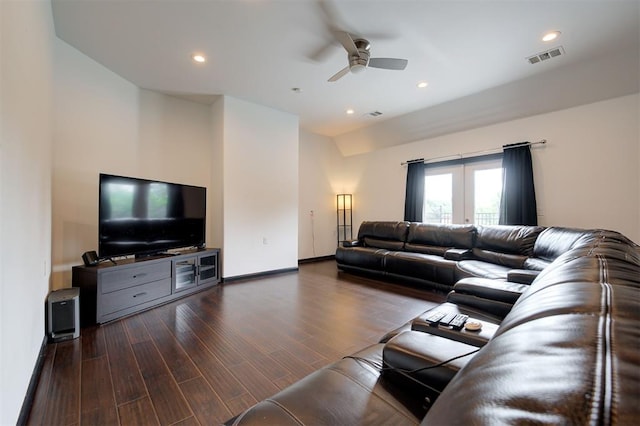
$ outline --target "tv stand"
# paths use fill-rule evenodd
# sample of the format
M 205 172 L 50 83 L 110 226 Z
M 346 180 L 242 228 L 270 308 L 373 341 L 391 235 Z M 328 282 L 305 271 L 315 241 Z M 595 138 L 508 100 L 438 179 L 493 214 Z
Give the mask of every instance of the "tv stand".
M 119 260 L 117 264 L 105 263 L 94 266 L 73 266 L 72 271 L 72 286 L 80 288 L 81 325 L 85 326 L 97 323 L 101 324 L 169 302 L 188 295 L 217 285 L 221 279 L 219 264 L 219 249 L 212 248 L 208 249 L 193 249 L 174 254 L 165 253 L 142 258 L 127 259 Z

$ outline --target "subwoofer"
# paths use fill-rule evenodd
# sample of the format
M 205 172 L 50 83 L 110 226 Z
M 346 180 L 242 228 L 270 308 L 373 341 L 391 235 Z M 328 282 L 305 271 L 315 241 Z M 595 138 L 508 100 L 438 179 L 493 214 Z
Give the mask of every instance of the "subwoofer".
M 79 288 L 68 288 L 51 292 L 48 297 L 47 302 L 47 319 L 49 340 L 53 342 L 58 342 L 79 337 L 80 331 Z

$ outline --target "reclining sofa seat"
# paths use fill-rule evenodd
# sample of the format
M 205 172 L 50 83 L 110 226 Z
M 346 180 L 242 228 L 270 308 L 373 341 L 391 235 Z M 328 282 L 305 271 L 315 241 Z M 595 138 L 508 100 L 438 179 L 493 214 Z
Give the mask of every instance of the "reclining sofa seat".
M 385 271 L 385 257 L 391 251 L 403 250 L 409 226 L 409 222 L 374 222 L 368 221 L 361 224 L 358 233 L 358 237 L 355 241 L 346 243 L 348 248 L 345 248 L 336 252 L 337 263 L 347 270 L 358 272 L 362 272 L 376 274 L 383 274 Z
M 550 227 L 543 230 L 537 237 L 533 246 L 532 255 L 526 258 L 522 264 L 522 269 L 509 269 L 509 267 L 485 265 L 481 262 L 473 261 L 460 262 L 457 266 L 458 280 L 447 297 L 447 301 L 488 312 L 503 318 L 511 309 L 514 303 L 543 269 L 550 265 L 552 261 L 571 249 L 585 234 L 585 230 L 557 227 Z M 500 270 L 491 278 L 480 278 L 476 276 L 461 278 L 467 274 L 461 271 L 475 270 L 476 274 L 491 268 Z M 528 228 L 529 239 L 535 233 L 533 228 Z M 527 241 L 522 247 L 529 245 L 531 241 Z M 505 230 L 503 234 L 512 232 Z M 513 262 L 509 266 L 516 266 Z M 479 253 L 481 248 L 475 252 Z
M 525 269 L 527 260 L 533 255 L 535 242 L 544 228 L 536 226 L 476 226 L 477 234 L 471 260 L 462 260 L 456 264 L 456 281 L 466 277 L 479 277 L 491 279 L 507 280 L 508 272 L 515 269 Z
M 379 368 L 383 344 L 374 345 L 313 373 L 227 422 L 236 425 L 283 424 L 310 425 L 359 424 L 366 425 L 407 424 L 436 425 L 563 424 L 618 425 L 637 424 L 640 420 L 640 354 L 637 349 L 640 338 L 640 254 L 636 245 L 616 232 L 595 230 L 582 232 L 579 236 L 572 231 L 565 231 L 572 237 L 567 250 L 542 271 L 513 307 L 489 342 L 460 368 L 424 416 L 417 415 L 415 395 L 388 382 Z M 558 239 L 552 246 L 557 247 L 562 243 Z
M 457 261 L 470 253 L 473 247 L 476 236 L 475 226 L 471 225 L 443 225 L 419 223 L 409 223 L 407 238 L 403 251 L 394 251 L 387 254 L 385 267 L 386 273 L 389 277 L 396 278 L 411 282 L 426 283 L 431 287 L 447 290 L 455 283 L 456 279 L 455 273 Z

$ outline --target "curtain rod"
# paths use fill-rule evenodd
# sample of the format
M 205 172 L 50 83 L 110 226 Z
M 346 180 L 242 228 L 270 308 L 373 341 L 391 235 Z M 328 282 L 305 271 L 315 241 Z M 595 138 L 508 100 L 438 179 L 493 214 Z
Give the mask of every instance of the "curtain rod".
M 422 158 L 410 160 L 401 163 L 401 165 L 404 165 L 416 162 L 422 162 L 426 163 L 436 161 L 436 160 L 469 158 L 470 157 L 499 152 L 505 149 L 509 149 L 521 146 L 526 143 L 529 146 L 543 144 L 547 143 L 547 139 L 543 139 L 535 142 L 528 142 L 512 144 L 513 146 L 509 145 L 498 148 L 495 148 L 487 150 L 470 152 L 459 154 L 455 154 L 447 156 L 438 157 L 427 159 Z

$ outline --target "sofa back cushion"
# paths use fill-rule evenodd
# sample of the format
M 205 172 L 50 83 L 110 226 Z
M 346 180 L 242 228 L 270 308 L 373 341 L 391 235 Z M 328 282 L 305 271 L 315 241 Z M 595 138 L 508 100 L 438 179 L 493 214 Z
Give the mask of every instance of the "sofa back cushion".
M 533 256 L 546 261 L 551 262 L 564 253 L 570 250 L 579 239 L 587 233 L 591 231 L 577 229 L 554 227 L 550 227 L 541 232 L 536 240 L 533 251 Z
M 422 253 L 442 255 L 450 248 L 472 248 L 474 243 L 476 231 L 474 225 L 455 225 L 439 224 L 415 223 L 409 225 L 407 240 L 404 250 Z
M 473 250 L 473 255 L 477 259 L 513 268 L 523 268 L 528 257 L 532 256 L 535 242 L 537 238 L 544 228 L 537 226 L 527 226 L 495 225 L 493 226 L 478 226 L 475 248 Z
M 403 221 L 399 222 L 383 221 L 364 221 L 360 226 L 358 234 L 358 239 L 367 247 L 381 248 L 391 250 L 403 250 L 406 239 L 408 230 L 409 222 Z

